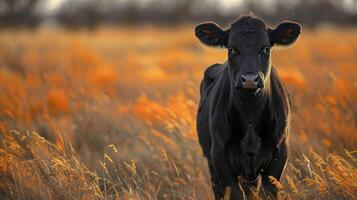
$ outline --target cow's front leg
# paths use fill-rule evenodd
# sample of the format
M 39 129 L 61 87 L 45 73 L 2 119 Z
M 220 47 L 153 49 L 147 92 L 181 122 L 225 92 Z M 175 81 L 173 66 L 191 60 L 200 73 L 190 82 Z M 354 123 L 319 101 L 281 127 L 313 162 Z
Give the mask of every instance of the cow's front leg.
M 239 200 L 243 199 L 243 195 L 239 187 L 238 188 L 238 183 L 237 176 L 232 169 L 224 153 L 224 149 L 219 149 L 217 148 L 213 145 L 211 149 L 211 156 L 215 170 L 221 182 L 221 183 L 224 188 L 229 187 L 232 189 L 231 192 L 231 200 Z
M 246 199 L 249 200 L 256 199 L 255 197 L 259 190 L 260 182 L 260 177 L 258 177 L 254 180 L 250 181 L 242 180 L 242 179 L 239 181 L 244 192 Z
M 269 176 L 273 176 L 275 178 L 280 181 L 281 176 L 285 168 L 285 166 L 287 162 L 288 152 L 286 143 L 283 143 L 278 150 L 276 157 L 273 157 L 273 159 L 269 165 L 264 171 L 262 174 L 262 190 L 261 190 L 263 197 L 273 199 L 277 199 L 278 189 L 272 184 L 271 183 L 271 179 L 270 181 Z

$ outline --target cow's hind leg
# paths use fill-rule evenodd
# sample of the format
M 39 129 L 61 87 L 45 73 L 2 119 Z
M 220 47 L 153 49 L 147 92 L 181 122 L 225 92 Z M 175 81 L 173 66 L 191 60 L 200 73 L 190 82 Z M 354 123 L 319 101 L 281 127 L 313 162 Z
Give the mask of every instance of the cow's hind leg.
M 216 172 L 215 171 L 213 164 L 211 159 L 206 159 L 208 160 L 208 164 L 211 177 L 212 188 L 214 193 L 215 199 L 218 200 L 222 198 L 224 193 L 224 189 L 222 184 L 219 179 Z

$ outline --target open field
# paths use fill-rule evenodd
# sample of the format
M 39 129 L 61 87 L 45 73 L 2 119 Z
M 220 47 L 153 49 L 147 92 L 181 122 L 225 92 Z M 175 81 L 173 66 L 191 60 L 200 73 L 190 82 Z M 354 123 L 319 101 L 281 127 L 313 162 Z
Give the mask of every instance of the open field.
M 206 66 L 218 62 L 224 62 L 226 55 L 224 50 L 204 48 L 194 37 L 192 26 L 178 27 L 128 27 L 120 29 L 102 28 L 95 32 L 68 32 L 61 30 L 43 29 L 35 32 L 19 31 L 1 31 L 0 39 L 0 199 L 203 199 L 212 199 L 208 170 L 196 138 L 195 121 L 199 84 Z M 282 189 L 280 196 L 284 199 L 357 199 L 357 103 L 357 30 L 342 28 L 326 28 L 317 30 L 305 30 L 296 45 L 289 49 L 274 49 L 272 61 L 287 86 L 292 101 L 293 115 L 290 158 L 282 182 L 275 185 Z

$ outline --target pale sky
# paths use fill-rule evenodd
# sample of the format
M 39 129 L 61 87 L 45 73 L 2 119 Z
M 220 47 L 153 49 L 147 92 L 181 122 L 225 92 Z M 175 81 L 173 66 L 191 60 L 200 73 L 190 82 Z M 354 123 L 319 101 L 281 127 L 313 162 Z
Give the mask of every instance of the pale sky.
M 69 1 L 67 0 L 47 0 L 45 3 L 45 7 L 48 13 L 53 11 L 61 5 L 64 1 Z M 222 7 L 222 9 L 227 10 L 229 10 L 232 6 L 233 5 L 237 5 L 241 4 L 244 0 L 218 0 L 219 3 Z M 357 9 L 356 1 L 354 0 L 334 0 L 337 1 L 342 1 L 345 9 L 351 11 L 356 11 Z M 270 5 L 272 0 L 262 0 L 262 3 L 264 3 L 268 6 Z M 138 1 L 142 1 L 143 3 L 148 2 L 153 0 L 135 0 Z M 122 1 L 133 1 L 131 0 L 115 0 L 119 2 Z M 77 1 L 75 0 L 68 0 L 71 1 Z M 214 0 L 209 0 L 212 1 L 216 1 Z
M 52 11 L 59 7 L 65 0 L 47 0 L 46 4 L 45 8 L 46 7 L 48 11 Z M 227 8 L 227 9 L 233 4 L 237 5 L 243 2 L 243 0 L 220 0 L 220 4 L 221 4 L 223 8 Z M 148 1 L 152 1 L 150 0 L 137 0 L 140 1 L 144 1 L 142 2 Z M 267 1 L 272 1 L 270 0 L 264 0 Z
M 59 7 L 61 4 L 61 3 L 65 1 L 66 0 L 49 0 L 44 4 L 46 4 L 45 7 L 46 7 L 48 11 L 52 11 Z

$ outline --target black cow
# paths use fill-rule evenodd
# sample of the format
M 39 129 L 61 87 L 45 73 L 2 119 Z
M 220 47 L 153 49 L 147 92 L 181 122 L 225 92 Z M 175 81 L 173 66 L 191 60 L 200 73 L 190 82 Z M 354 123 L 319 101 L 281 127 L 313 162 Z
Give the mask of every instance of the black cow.
M 275 69 L 271 65 L 270 53 L 273 46 L 285 46 L 293 44 L 300 34 L 301 26 L 292 22 L 284 22 L 274 29 L 268 28 L 264 21 L 256 17 L 244 16 L 237 20 L 228 29 L 223 30 L 214 23 L 207 23 L 199 24 L 195 29 L 195 35 L 204 44 L 214 47 L 222 47 L 228 49 L 228 60 L 223 64 L 214 64 L 206 69 L 200 90 L 200 100 L 197 118 L 197 128 L 199 140 L 204 154 L 208 161 L 213 189 L 216 199 L 222 198 L 225 187 L 231 187 L 231 199 L 251 199 L 258 190 L 262 198 L 277 198 L 277 189 L 270 181 L 269 176 L 273 176 L 279 181 L 287 160 L 287 142 L 289 133 L 290 107 L 287 93 Z

